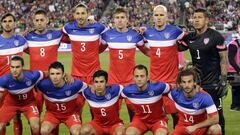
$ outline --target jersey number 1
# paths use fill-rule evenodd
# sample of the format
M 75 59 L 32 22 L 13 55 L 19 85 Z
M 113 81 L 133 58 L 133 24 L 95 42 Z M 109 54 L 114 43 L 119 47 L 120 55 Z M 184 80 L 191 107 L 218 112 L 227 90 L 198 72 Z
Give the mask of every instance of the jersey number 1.
M 149 105 L 141 105 L 142 109 L 143 109 L 143 113 L 152 113 L 151 109 L 150 109 Z

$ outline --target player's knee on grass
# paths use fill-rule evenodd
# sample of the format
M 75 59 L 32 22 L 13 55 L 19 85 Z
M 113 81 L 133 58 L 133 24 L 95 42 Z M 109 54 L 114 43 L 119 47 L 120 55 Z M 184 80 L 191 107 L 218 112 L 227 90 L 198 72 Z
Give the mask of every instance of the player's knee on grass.
M 115 135 L 125 135 L 125 130 L 126 130 L 124 126 L 122 125 L 123 126 L 119 126 L 115 129 L 114 134 Z
M 32 117 L 31 119 L 30 117 L 29 124 L 30 122 L 30 126 L 33 132 L 35 133 L 40 131 L 40 121 L 38 117 Z
M 2 132 L 5 127 L 6 129 L 6 123 L 0 123 L 0 134 Z
M 221 134 L 221 126 L 219 124 L 215 124 L 211 126 L 210 126 L 207 133 L 208 135 L 217 134 Z
M 48 122 L 43 122 L 41 126 L 41 130 L 40 131 L 41 135 L 49 135 L 49 133 L 53 130 L 53 126 Z
M 167 133 L 166 129 L 160 128 L 156 130 L 154 134 L 155 135 L 167 135 Z
M 91 125 L 87 124 L 82 126 L 80 131 L 81 135 L 94 135 L 95 134 L 95 130 L 94 129 Z
M 139 130 L 136 128 L 132 127 L 128 127 L 126 131 L 126 135 L 140 135 L 141 134 Z
M 71 135 L 79 135 L 80 134 L 81 126 L 79 125 L 73 125 L 73 127 L 72 125 L 70 129 Z

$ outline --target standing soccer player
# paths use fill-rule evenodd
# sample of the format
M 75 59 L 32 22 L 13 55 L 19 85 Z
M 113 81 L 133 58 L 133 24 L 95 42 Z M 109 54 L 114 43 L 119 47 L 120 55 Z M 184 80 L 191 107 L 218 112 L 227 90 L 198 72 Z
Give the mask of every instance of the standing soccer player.
M 218 123 L 219 118 L 217 109 L 210 95 L 197 85 L 197 84 L 199 77 L 197 73 L 192 69 L 185 69 L 178 74 L 177 82 L 178 88 L 177 88 L 173 90 L 169 93 L 169 97 L 175 102 L 175 105 L 178 110 L 179 117 L 179 121 L 171 135 L 207 135 L 205 134 L 212 135 L 221 135 L 221 128 L 219 124 Z
M 51 79 L 46 79 L 39 82 L 37 86 L 39 90 L 43 93 L 45 99 L 46 107 L 46 111 L 43 122 L 41 126 L 41 134 L 44 135 L 48 135 L 55 127 L 61 123 L 65 123 L 69 129 L 71 134 L 74 135 L 78 135 L 80 134 L 81 122 L 78 110 L 76 110 L 77 106 L 76 101 L 79 94 L 83 89 L 87 88 L 87 85 L 79 80 L 75 80 L 72 84 L 66 84 L 64 80 L 64 69 L 63 65 L 59 62 L 55 62 L 50 65 L 49 70 L 49 78 Z
M 111 84 L 117 84 L 126 85 L 133 82 L 132 77 L 133 67 L 134 69 L 135 63 L 135 53 L 136 47 L 140 49 L 142 52 L 146 54 L 148 49 L 144 46 L 143 37 L 138 33 L 134 30 L 128 27 L 129 18 L 128 14 L 126 10 L 122 8 L 116 8 L 113 14 L 113 20 L 115 28 L 109 30 L 105 32 L 102 36 L 102 43 L 100 51 L 104 51 L 108 46 L 109 48 L 110 59 L 109 70 L 109 79 L 108 83 Z
M 82 4 L 78 4 L 75 8 L 74 7 L 73 14 L 75 21 L 70 22 L 66 24 L 63 28 L 64 35 L 65 37 L 69 37 L 72 47 L 72 64 L 71 75 L 75 78 L 79 79 L 89 84 L 93 83 L 92 82 L 92 76 L 95 71 L 100 69 L 99 54 L 100 34 L 105 30 L 105 26 L 102 24 L 97 22 L 92 24 L 88 24 L 88 20 L 87 19 L 89 15 L 89 11 L 86 5 Z
M 27 46 L 26 45 L 26 40 L 21 36 L 14 34 L 15 28 L 16 23 L 15 25 L 16 20 L 15 16 L 9 13 L 6 13 L 6 14 L 2 16 L 1 21 L 2 30 L 3 30 L 2 34 L 0 36 L 0 76 L 2 76 L 9 72 L 10 71 L 9 66 L 11 57 L 15 55 L 22 55 Z M 17 116 L 14 120 L 14 134 L 17 135 L 21 135 L 22 133 L 22 124 L 20 118 L 17 118 Z M 7 130 L 2 130 L 2 132 L 0 132 L 0 135 L 4 135 L 6 131 Z M 5 91 L 3 95 L 2 99 L 3 98 L 6 96 L 6 92 Z M 2 105 L 2 104 L 1 100 L 0 103 L 0 109 Z
M 0 78 L 0 97 L 2 96 L 2 92 L 6 90 L 8 93 L 5 98 L 3 104 L 2 108 L 0 110 L 0 132 L 4 129 L 7 123 L 18 113 L 23 113 L 29 122 L 32 132 L 33 135 L 39 135 L 40 125 L 39 117 L 39 113 L 35 100 L 32 89 L 43 77 L 43 73 L 40 71 L 34 71 L 30 72 L 26 71 L 23 71 L 24 62 L 22 58 L 19 56 L 15 56 L 11 58 L 10 63 L 10 71 L 12 72 L 1 77 Z
M 163 111 L 163 105 L 162 94 L 170 92 L 169 91 L 169 85 L 165 83 L 159 82 L 151 83 L 153 82 L 148 81 L 148 72 L 146 67 L 142 65 L 137 65 L 134 69 L 133 76 L 135 83 L 136 84 L 130 84 L 125 87 L 122 92 L 122 97 L 124 97 L 131 105 L 135 114 L 134 113 L 133 119 L 129 125 L 126 131 L 126 135 L 139 135 L 143 134 L 148 131 L 152 131 L 154 135 L 155 134 L 163 135 L 167 135 L 168 130 L 167 125 L 167 119 L 166 115 Z
M 92 135 L 90 134 L 101 135 L 107 134 L 116 135 L 124 135 L 125 133 L 125 129 L 124 125 L 122 121 L 119 117 L 119 107 L 119 100 L 120 94 L 123 88 L 121 85 L 113 85 L 107 86 L 108 76 L 107 72 L 106 72 L 102 70 L 99 70 L 94 73 L 93 78 L 93 82 L 94 92 L 93 94 L 90 88 L 86 89 L 83 91 L 83 95 L 88 103 L 90 107 L 92 115 L 93 120 L 81 128 L 81 135 Z
M 222 35 L 218 32 L 208 27 L 208 23 L 209 19 L 207 11 L 204 9 L 196 9 L 193 15 L 193 25 L 196 30 L 196 32 L 189 33 L 181 42 L 178 49 L 185 50 L 189 49 L 191 56 L 193 65 L 196 69 L 200 76 L 201 82 L 201 87 L 211 95 L 216 106 L 219 114 L 219 123 L 222 128 L 223 135 L 225 131 L 224 127 L 225 123 L 222 106 L 222 96 L 224 96 L 226 88 L 227 65 L 227 48 L 224 44 L 224 39 Z

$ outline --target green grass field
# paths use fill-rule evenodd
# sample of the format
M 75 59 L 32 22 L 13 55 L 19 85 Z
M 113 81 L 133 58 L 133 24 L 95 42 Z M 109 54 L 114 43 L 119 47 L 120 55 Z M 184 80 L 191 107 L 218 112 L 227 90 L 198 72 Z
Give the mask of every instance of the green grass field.
M 226 135 L 239 135 L 240 133 L 240 112 L 233 112 L 229 111 L 230 106 L 231 102 L 231 92 L 229 91 L 228 95 L 223 101 L 223 105 L 225 117 L 226 125 Z M 70 74 L 71 64 L 71 54 L 69 53 L 60 53 L 59 56 L 59 61 L 63 62 L 65 66 L 65 71 Z M 136 64 L 143 64 L 147 66 L 149 66 L 149 58 L 140 53 L 136 53 Z M 100 55 L 101 65 L 102 69 L 107 70 L 108 70 L 108 67 L 109 57 L 108 53 L 104 53 Z M 91 120 L 91 116 L 89 110 L 88 105 L 85 105 L 82 115 L 83 120 L 83 124 Z M 121 110 L 121 117 L 124 121 L 125 125 L 129 124 L 129 119 L 125 105 L 123 103 Z M 27 122 L 25 118 L 23 118 L 23 135 L 31 135 L 30 130 Z M 67 128 L 63 125 L 61 125 L 60 130 L 60 135 L 68 135 L 69 133 Z M 10 124 L 12 125 L 7 127 L 7 135 L 13 135 L 13 133 L 12 124 Z M 26 65 L 26 67 L 24 68 L 28 69 L 29 63 L 28 56 L 24 56 Z M 172 123 L 170 118 L 169 121 L 169 129 L 172 130 Z M 188 54 L 186 54 L 186 58 L 189 58 Z M 146 134 L 151 135 L 151 132 Z

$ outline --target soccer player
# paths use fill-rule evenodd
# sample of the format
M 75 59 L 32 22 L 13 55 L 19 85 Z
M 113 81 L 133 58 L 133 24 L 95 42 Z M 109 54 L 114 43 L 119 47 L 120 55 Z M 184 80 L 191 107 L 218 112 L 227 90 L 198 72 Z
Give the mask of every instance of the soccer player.
M 28 52 L 30 56 L 30 69 L 33 70 L 38 70 L 47 71 L 50 64 L 53 62 L 57 61 L 58 51 L 58 50 L 62 36 L 63 35 L 61 31 L 53 30 L 49 30 L 47 29 L 47 25 L 49 22 L 46 11 L 42 9 L 35 11 L 33 18 L 33 22 L 35 29 L 35 30 L 27 34 L 25 37 L 27 41 L 28 45 Z M 35 90 L 35 96 L 36 98 L 39 111 L 42 112 L 43 101 L 43 97 L 41 93 Z M 55 129 L 56 133 L 54 134 L 58 134 L 58 128 Z
M 46 111 L 43 122 L 41 126 L 41 134 L 44 135 L 48 135 L 55 127 L 61 123 L 65 123 L 69 129 L 71 134 L 74 135 L 79 135 L 80 132 L 81 122 L 78 110 L 76 110 L 77 106 L 76 101 L 79 94 L 83 89 L 87 88 L 87 85 L 79 80 L 75 80 L 72 84 L 69 84 L 65 83 L 64 78 L 64 69 L 63 65 L 59 62 L 55 62 L 50 65 L 49 70 L 49 78 L 51 79 L 46 79 L 39 82 L 37 86 L 39 90 L 43 93 L 45 99 L 46 107 Z
M 153 81 L 158 81 L 165 82 L 171 84 L 176 84 L 176 80 L 179 68 L 178 49 L 176 42 L 184 36 L 184 32 L 178 27 L 171 25 L 168 24 L 168 14 L 167 9 L 166 7 L 162 5 L 157 5 L 153 10 L 153 16 L 154 26 L 151 27 L 146 30 L 143 34 L 144 37 L 147 42 L 147 43 L 150 48 L 150 80 Z M 167 96 L 163 96 L 164 104 L 165 111 L 170 114 L 172 114 L 173 120 L 175 126 L 178 120 L 176 113 L 177 111 L 175 108 L 173 103 Z
M 74 7 L 73 14 L 75 21 L 70 22 L 66 24 L 63 28 L 63 32 L 65 37 L 68 36 L 72 46 L 72 69 L 71 73 L 73 77 L 81 80 L 89 84 L 93 83 L 92 82 L 92 76 L 95 71 L 100 69 L 99 54 L 99 47 L 100 41 L 99 43 L 101 33 L 105 30 L 105 26 L 102 24 L 97 22 L 89 25 L 87 19 L 89 15 L 89 11 L 86 5 L 82 4 L 78 4 L 75 8 Z
M 208 27 L 208 23 L 209 19 L 208 15 L 207 10 L 199 8 L 201 9 L 196 9 L 193 15 L 193 25 L 196 30 L 196 32 L 189 33 L 186 37 L 184 37 L 179 46 L 179 50 L 184 50 L 189 49 L 191 56 L 193 65 L 196 69 L 200 76 L 201 82 L 201 87 L 211 95 L 216 106 L 219 114 L 219 123 L 222 128 L 222 132 L 224 135 L 224 128 L 225 122 L 223 114 L 222 103 L 222 96 L 224 96 L 226 89 L 227 64 L 227 49 L 224 43 L 224 39 L 222 35 L 218 32 Z
M 240 80 L 239 76 L 240 72 L 240 39 L 238 38 L 235 39 L 229 43 L 228 48 L 228 57 L 229 61 L 228 70 L 228 74 L 229 76 L 233 76 L 232 80 L 230 80 L 230 84 L 232 87 L 232 102 L 230 110 L 235 111 L 240 111 Z
M 143 38 L 140 34 L 131 28 L 128 28 L 129 16 L 127 12 L 124 8 L 117 8 L 113 13 L 113 20 L 115 28 L 110 29 L 102 34 L 102 44 L 100 48 L 101 52 L 108 47 L 109 49 L 110 58 L 109 71 L 109 79 L 108 83 L 111 84 L 118 84 L 125 85 L 129 84 L 133 82 L 132 77 L 133 67 L 134 69 L 135 63 L 135 53 L 136 47 L 144 53 L 147 54 L 147 50 L 148 50 L 144 45 Z
M 2 76 L 10 72 L 9 66 L 11 57 L 15 55 L 22 55 L 27 46 L 26 44 L 26 40 L 21 36 L 14 34 L 15 29 L 15 25 L 16 19 L 14 15 L 10 13 L 7 13 L 3 15 L 1 19 L 1 24 L 3 32 L 2 33 L 0 36 L 0 76 Z M 14 121 L 14 134 L 17 135 L 21 135 L 22 129 L 22 124 L 20 118 L 15 118 Z M 2 132 L 0 132 L 0 135 L 4 135 L 5 134 L 5 130 L 2 130 Z M 3 92 L 3 99 L 6 95 L 6 92 Z M 1 100 L 0 103 L 0 109 L 2 105 L 2 104 Z
M 123 123 L 119 115 L 119 100 L 120 94 L 123 88 L 121 85 L 111 85 L 107 86 L 108 76 L 107 72 L 106 72 L 102 70 L 99 70 L 94 73 L 93 78 L 93 85 L 94 93 L 91 92 L 93 91 L 89 88 L 84 90 L 83 94 L 90 107 L 92 115 L 93 120 L 85 125 L 82 126 L 81 131 L 81 135 L 92 135 L 90 134 L 101 135 L 107 134 L 114 135 L 124 135 L 125 133 L 125 128 Z
M 205 134 L 212 135 L 221 135 L 221 128 L 219 124 L 218 125 L 219 118 L 217 109 L 210 95 L 197 85 L 198 80 L 199 82 L 199 77 L 197 73 L 197 72 L 192 69 L 185 69 L 178 74 L 177 82 L 178 88 L 176 88 L 169 93 L 169 97 L 174 101 L 175 105 L 178 110 L 179 117 L 179 121 L 171 135 L 207 135 Z
M 8 92 L 8 93 L 5 98 L 3 104 L 2 108 L 0 110 L 0 132 L 4 129 L 7 123 L 18 113 L 23 113 L 29 122 L 32 132 L 33 135 L 39 135 L 40 125 L 39 117 L 39 113 L 35 100 L 32 89 L 35 85 L 37 83 L 43 78 L 43 73 L 40 71 L 33 71 L 31 72 L 27 71 L 23 71 L 24 61 L 22 60 L 24 59 L 19 56 L 15 56 L 11 58 L 10 63 L 10 73 L 0 77 L 0 98 L 2 95 L 3 90 Z
M 167 127 L 167 119 L 166 115 L 163 111 L 163 107 L 162 94 L 169 92 L 170 87 L 169 86 L 169 85 L 165 83 L 159 82 L 151 83 L 153 82 L 148 81 L 148 72 L 146 67 L 142 65 L 138 65 L 134 67 L 133 77 L 135 84 L 130 84 L 125 87 L 122 92 L 122 97 L 124 97 L 131 105 L 135 114 L 133 118 L 126 131 L 126 135 L 139 135 L 143 134 L 148 131 L 152 131 L 154 135 L 155 134 L 162 135 L 167 135 L 168 130 Z

